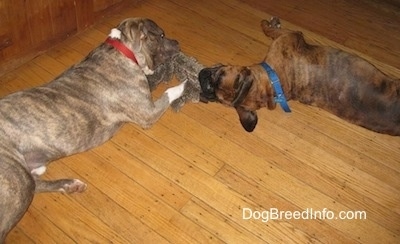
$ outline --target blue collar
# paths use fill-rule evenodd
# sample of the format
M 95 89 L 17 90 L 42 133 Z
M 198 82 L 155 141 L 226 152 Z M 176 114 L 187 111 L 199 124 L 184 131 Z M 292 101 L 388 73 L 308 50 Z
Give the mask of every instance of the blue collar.
M 281 84 L 279 78 L 277 74 L 267 63 L 263 62 L 262 61 L 261 66 L 264 68 L 268 75 L 272 85 L 275 91 L 276 95 L 274 98 L 276 103 L 279 103 L 283 110 L 287 113 L 291 112 L 291 111 L 288 105 L 287 100 L 282 89 Z

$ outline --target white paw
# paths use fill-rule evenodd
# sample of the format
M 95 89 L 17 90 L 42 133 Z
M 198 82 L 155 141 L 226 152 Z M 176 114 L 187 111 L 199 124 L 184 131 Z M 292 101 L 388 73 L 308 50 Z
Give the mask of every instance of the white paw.
M 185 85 L 187 81 L 185 81 L 183 82 L 177 86 L 170 88 L 167 89 L 166 92 L 168 96 L 169 101 L 169 105 L 170 104 L 175 100 L 182 96 L 184 89 Z
M 63 192 L 68 193 L 68 194 L 77 192 L 78 193 L 83 192 L 87 187 L 87 185 L 83 182 L 77 179 L 70 180 L 72 181 L 68 183 L 63 186 L 63 188 L 60 188 L 59 191 Z
M 34 175 L 40 176 L 40 175 L 44 174 L 46 170 L 46 166 L 41 166 L 37 168 L 36 168 L 32 170 L 31 169 L 31 174 Z

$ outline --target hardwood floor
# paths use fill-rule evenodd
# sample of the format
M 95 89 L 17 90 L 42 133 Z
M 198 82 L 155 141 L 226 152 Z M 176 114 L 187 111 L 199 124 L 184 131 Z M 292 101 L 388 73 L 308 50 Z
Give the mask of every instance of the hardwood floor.
M 31 206 L 21 221 L 6 239 L 6 243 L 240 243 L 400 243 L 400 138 L 374 133 L 346 122 L 320 109 L 291 101 L 292 114 L 288 115 L 277 109 L 273 111 L 260 110 L 258 128 L 251 134 L 242 129 L 234 110 L 218 104 L 187 104 L 178 114 L 169 110 L 153 128 L 145 130 L 128 123 L 112 140 L 93 150 L 59 160 L 49 166 L 44 178 L 78 178 L 88 183 L 88 190 L 81 194 L 37 194 Z M 273 15 L 280 16 L 284 27 L 303 31 L 310 42 L 337 47 L 357 54 L 369 60 L 387 74 L 400 78 L 400 15 L 395 5 L 363 0 L 343 1 L 299 1 L 213 0 L 193 1 L 189 4 L 184 0 L 148 0 L 107 18 L 84 33 L 69 39 L 14 71 L 0 78 L 0 95 L 42 84 L 52 79 L 84 56 L 105 39 L 111 28 L 126 17 L 145 16 L 154 20 L 165 29 L 167 35 L 180 41 L 182 50 L 206 65 L 225 63 L 246 65 L 261 62 L 271 41 L 260 31 L 260 21 Z M 301 219 L 288 218 L 273 219 L 273 210 L 285 211 L 289 214 L 300 211 Z M 337 219 L 341 211 L 356 215 L 361 219 Z M 265 215 L 247 220 L 242 216 L 250 210 Z M 162 84 L 155 93 L 155 97 L 170 86 Z M 270 209 L 270 221 L 263 220 Z

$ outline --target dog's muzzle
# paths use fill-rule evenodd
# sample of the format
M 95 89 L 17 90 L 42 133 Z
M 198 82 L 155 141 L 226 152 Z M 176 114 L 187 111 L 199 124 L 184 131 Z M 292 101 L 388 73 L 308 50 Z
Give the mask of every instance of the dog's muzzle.
M 213 79 L 213 76 L 212 69 L 206 68 L 200 71 L 198 78 L 200 83 L 201 89 L 200 97 L 200 101 L 205 103 L 209 102 L 213 102 L 217 100 L 217 97 L 215 93 L 215 83 Z

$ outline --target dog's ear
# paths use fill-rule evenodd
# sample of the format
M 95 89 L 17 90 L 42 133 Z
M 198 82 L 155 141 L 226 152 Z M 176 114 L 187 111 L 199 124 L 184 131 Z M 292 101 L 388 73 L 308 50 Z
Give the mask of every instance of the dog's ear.
M 125 43 L 133 43 L 137 42 L 140 38 L 139 31 L 139 26 L 140 24 L 136 19 L 132 18 L 128 18 L 121 22 L 116 28 L 117 29 L 121 31 L 121 41 Z
M 147 38 L 148 33 L 146 32 L 148 32 L 143 22 L 140 22 L 138 25 L 137 29 L 141 40 L 145 39 L 146 38 Z
M 144 20 L 140 22 L 138 28 L 140 32 L 140 38 L 143 39 L 148 37 L 149 36 L 160 36 L 164 34 L 162 30 L 158 26 L 155 22 L 149 19 L 144 19 Z
M 236 107 L 236 110 L 239 116 L 239 117 L 241 124 L 243 127 L 247 132 L 251 132 L 254 130 L 256 126 L 258 121 L 258 117 L 256 111 L 251 111 L 247 110 L 242 107 Z
M 235 107 L 239 106 L 244 100 L 248 93 L 253 83 L 253 77 L 251 74 L 251 70 L 247 68 L 246 68 L 241 71 L 240 76 L 238 82 L 235 82 L 235 87 L 237 83 L 238 84 L 239 88 L 233 87 L 237 90 L 234 98 L 232 102 L 232 106 Z
M 145 74 L 149 75 L 153 74 L 154 70 L 154 63 L 152 57 L 150 56 L 146 46 L 144 43 L 147 39 L 148 35 L 152 32 L 149 31 L 154 27 L 155 23 L 150 20 L 146 19 L 134 18 L 128 18 L 120 23 L 117 28 L 121 31 L 121 41 L 134 52 L 139 65 Z

